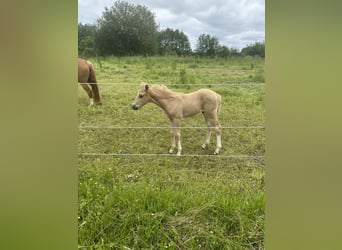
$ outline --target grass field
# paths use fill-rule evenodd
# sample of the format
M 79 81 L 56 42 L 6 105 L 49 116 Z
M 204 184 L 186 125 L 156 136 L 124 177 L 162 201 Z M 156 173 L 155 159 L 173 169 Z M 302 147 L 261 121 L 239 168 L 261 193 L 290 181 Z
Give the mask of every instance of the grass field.
M 264 78 L 264 60 L 255 58 L 233 59 L 207 59 L 164 57 L 135 57 L 119 58 L 87 58 L 94 63 L 97 75 L 99 86 L 103 105 L 90 108 L 86 94 L 80 86 L 78 90 L 79 136 L 78 146 L 79 185 L 78 240 L 79 249 L 264 249 L 265 162 L 263 156 L 265 152 L 265 130 L 257 126 L 264 126 L 265 116 L 264 103 L 265 91 Z M 211 88 L 222 96 L 220 123 L 225 127 L 222 132 L 222 149 L 219 156 L 212 155 L 215 148 L 215 138 L 214 133 L 208 149 L 202 151 L 201 146 L 205 137 L 205 123 L 202 115 L 185 119 L 182 124 L 182 157 L 168 155 L 170 140 L 167 118 L 161 109 L 153 104 L 148 104 L 138 111 L 133 111 L 130 106 L 135 97 L 141 81 L 153 84 L 163 83 L 173 90 L 181 92 L 190 92 L 202 87 Z

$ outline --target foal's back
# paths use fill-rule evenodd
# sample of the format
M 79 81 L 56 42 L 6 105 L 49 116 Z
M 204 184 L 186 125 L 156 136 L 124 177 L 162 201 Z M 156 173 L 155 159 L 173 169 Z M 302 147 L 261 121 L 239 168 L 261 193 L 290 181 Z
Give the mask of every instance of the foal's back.
M 215 92 L 209 89 L 200 89 L 196 91 L 191 93 L 185 94 L 183 94 L 183 109 L 184 117 L 188 116 L 192 116 L 195 115 L 200 112 L 211 113 L 217 113 L 220 107 L 221 100 L 221 96 Z

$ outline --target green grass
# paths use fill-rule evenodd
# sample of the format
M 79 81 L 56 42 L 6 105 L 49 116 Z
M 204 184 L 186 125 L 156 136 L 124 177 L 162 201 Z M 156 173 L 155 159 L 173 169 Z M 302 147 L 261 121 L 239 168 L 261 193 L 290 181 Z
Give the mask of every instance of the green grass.
M 176 157 L 166 156 L 170 145 L 168 121 L 162 110 L 153 104 L 148 104 L 139 111 L 133 111 L 130 106 L 137 93 L 140 81 L 169 84 L 169 88 L 182 92 L 190 92 L 202 87 L 210 87 L 221 95 L 223 102 L 219 120 L 223 126 L 264 126 L 264 107 L 265 85 L 212 86 L 215 84 L 256 82 L 263 82 L 264 61 L 252 58 L 231 60 L 164 57 L 149 58 L 139 57 L 122 58 L 90 59 L 95 65 L 98 82 L 117 84 L 99 85 L 103 105 L 89 108 L 87 96 L 80 86 L 78 90 L 79 126 L 116 126 L 121 128 L 79 128 L 79 153 L 115 154 L 116 155 L 79 155 L 79 241 L 79 249 L 264 249 L 264 206 L 265 201 L 264 166 L 264 158 L 225 158 L 221 156 L 238 155 L 259 156 L 265 154 L 265 140 L 264 129 L 224 129 L 222 133 L 222 149 L 219 157 L 211 156 L 215 148 L 215 134 L 207 150 L 200 149 L 205 136 L 205 128 L 182 128 L 182 146 L 184 155 L 199 155 L 190 157 Z M 205 127 L 203 116 L 199 115 L 183 120 L 182 127 Z M 151 127 L 162 126 L 166 128 L 127 129 L 127 125 L 132 127 L 145 126 Z M 121 156 L 116 154 L 150 154 L 152 155 Z M 191 85 L 204 83 L 205 86 Z

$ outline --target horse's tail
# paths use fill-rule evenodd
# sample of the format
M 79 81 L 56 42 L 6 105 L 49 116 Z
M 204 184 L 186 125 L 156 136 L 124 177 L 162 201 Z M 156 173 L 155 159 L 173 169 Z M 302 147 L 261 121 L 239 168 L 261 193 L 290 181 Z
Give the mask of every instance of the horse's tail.
M 89 77 L 88 82 L 92 84 L 89 85 L 91 85 L 94 96 L 94 103 L 97 104 L 101 104 L 99 91 L 97 83 L 95 71 L 92 63 L 88 61 L 87 62 L 87 63 L 89 67 Z

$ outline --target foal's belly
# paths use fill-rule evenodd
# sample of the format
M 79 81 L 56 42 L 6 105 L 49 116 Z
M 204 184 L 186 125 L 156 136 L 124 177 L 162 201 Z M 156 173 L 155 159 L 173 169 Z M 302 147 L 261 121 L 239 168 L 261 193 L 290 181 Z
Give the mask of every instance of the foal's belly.
M 197 108 L 195 109 L 184 109 L 183 112 L 183 117 L 189 117 L 197 115 L 200 111 L 201 113 L 201 109 Z

